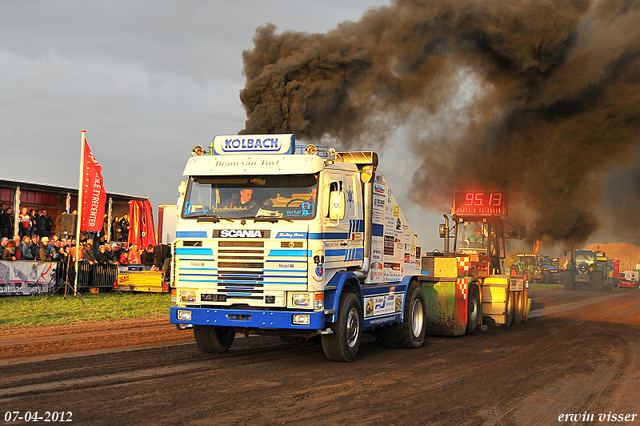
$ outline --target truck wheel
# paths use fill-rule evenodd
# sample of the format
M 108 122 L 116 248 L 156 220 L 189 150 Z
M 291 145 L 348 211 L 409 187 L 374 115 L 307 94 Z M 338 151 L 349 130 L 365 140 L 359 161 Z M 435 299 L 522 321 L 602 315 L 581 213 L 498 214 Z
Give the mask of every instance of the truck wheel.
M 564 290 L 575 290 L 575 278 L 572 271 L 564 271 L 561 280 L 564 287 Z
M 424 345 L 426 331 L 425 320 L 425 308 L 426 304 L 424 294 L 422 288 L 416 281 L 412 281 L 407 290 L 407 294 L 404 309 L 404 322 L 375 329 L 375 335 L 377 343 L 384 347 L 395 348 L 418 348 Z
M 514 315 L 512 325 L 518 325 L 522 322 L 524 315 L 525 307 L 526 303 L 524 291 L 519 291 L 517 292 L 512 292 L 514 302 Z
M 323 350 L 327 358 L 334 361 L 339 361 L 348 362 L 354 359 L 358 351 L 361 339 L 363 324 L 362 306 L 356 295 L 349 293 L 344 293 L 340 299 L 338 316 L 337 321 L 332 328 L 334 333 L 330 334 L 322 335 L 322 342 Z
M 602 271 L 594 271 L 591 278 L 592 282 L 592 286 L 593 290 L 598 291 L 603 291 L 604 281 L 604 275 Z
M 468 313 L 467 318 L 466 333 L 469 334 L 473 333 L 476 329 L 479 322 L 479 318 L 480 314 L 479 309 L 479 293 L 478 288 L 475 284 L 469 285 L 468 298 Z
M 510 326 L 513 320 L 514 302 L 514 292 L 512 292 L 507 288 L 506 298 L 505 303 L 505 326 Z
M 229 349 L 235 337 L 235 331 L 227 327 L 194 325 L 194 334 L 197 346 L 203 353 L 224 353 Z

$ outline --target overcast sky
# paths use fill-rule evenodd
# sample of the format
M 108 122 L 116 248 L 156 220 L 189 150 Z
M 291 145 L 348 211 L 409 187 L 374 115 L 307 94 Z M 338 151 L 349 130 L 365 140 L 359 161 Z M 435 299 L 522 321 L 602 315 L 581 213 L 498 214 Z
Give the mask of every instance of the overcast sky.
M 253 48 L 252 39 L 258 26 L 274 23 L 279 31 L 326 32 L 345 20 L 358 20 L 367 9 L 389 3 L 384 0 L 323 0 L 147 1 L 45 1 L 3 0 L 0 4 L 0 135 L 2 142 L 1 178 L 77 187 L 80 156 L 81 130 L 85 130 L 90 148 L 102 167 L 106 191 L 150 197 L 153 205 L 175 203 L 185 164 L 194 145 L 208 146 L 215 135 L 236 133 L 244 127 L 245 114 L 238 96 L 246 81 L 242 73 L 242 50 Z M 406 202 L 407 168 L 384 166 L 409 156 L 407 152 L 381 153 L 381 164 L 413 228 L 419 235 L 426 250 L 441 249 L 436 227 L 442 217 L 440 212 L 431 212 L 426 216 L 421 208 Z

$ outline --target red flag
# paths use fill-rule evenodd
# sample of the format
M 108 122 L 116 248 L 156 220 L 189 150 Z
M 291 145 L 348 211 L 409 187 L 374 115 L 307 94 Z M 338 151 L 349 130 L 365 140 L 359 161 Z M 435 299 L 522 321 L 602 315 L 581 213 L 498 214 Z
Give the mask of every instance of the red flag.
M 103 178 L 101 174 L 102 169 L 93 155 L 87 143 L 85 137 L 84 142 L 83 175 L 82 199 L 80 202 L 82 206 L 81 217 L 81 231 L 88 231 L 101 232 L 103 223 L 106 199 L 106 193 L 103 186 Z
M 156 246 L 157 244 L 152 213 L 152 206 L 150 201 L 146 200 L 141 202 L 142 206 L 141 226 L 141 230 L 143 247 L 150 245 Z
M 141 206 L 138 201 L 134 200 L 129 200 L 129 216 L 130 224 L 128 240 L 129 245 L 136 244 L 140 246 L 142 242 L 140 235 L 140 226 Z

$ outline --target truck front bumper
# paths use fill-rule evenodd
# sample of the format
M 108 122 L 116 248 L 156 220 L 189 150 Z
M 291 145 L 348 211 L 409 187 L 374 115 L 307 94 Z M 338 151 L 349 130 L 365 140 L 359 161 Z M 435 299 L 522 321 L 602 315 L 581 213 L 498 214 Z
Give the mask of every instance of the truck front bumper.
M 191 325 L 201 325 L 250 328 L 292 329 L 307 330 L 316 330 L 323 329 L 325 325 L 325 315 L 323 311 L 278 311 L 244 310 L 211 308 L 197 307 L 180 307 L 172 306 L 170 309 L 170 322 L 174 324 Z M 309 324 L 300 324 L 294 323 L 294 315 L 308 316 Z M 190 312 L 191 320 L 183 320 L 177 319 L 185 316 L 186 311 Z

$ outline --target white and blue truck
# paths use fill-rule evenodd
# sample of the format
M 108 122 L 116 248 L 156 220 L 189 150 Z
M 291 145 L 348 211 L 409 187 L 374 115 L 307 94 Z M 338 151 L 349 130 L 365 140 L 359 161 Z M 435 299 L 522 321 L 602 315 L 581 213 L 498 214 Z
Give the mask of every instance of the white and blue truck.
M 196 146 L 184 170 L 186 181 L 179 186 L 178 212 L 179 216 L 173 248 L 172 284 L 175 288 L 175 304 L 170 308 L 171 322 L 181 327 L 192 325 L 198 349 L 209 354 L 228 351 L 237 334 L 269 334 L 307 338 L 320 335 L 325 356 L 334 361 L 352 361 L 357 354 L 364 330 L 374 330 L 377 342 L 387 347 L 416 348 L 424 344 L 429 320 L 447 323 L 446 312 L 463 309 L 465 322 L 468 314 L 481 324 L 481 296 L 470 302 L 460 280 L 470 285 L 472 279 L 459 278 L 460 258 L 455 256 L 435 260 L 448 271 L 446 279 L 422 270 L 424 262 L 418 238 L 412 231 L 383 175 L 377 172 L 378 156 L 374 151 L 338 152 L 313 146 L 296 146 L 293 134 L 216 136 L 208 150 Z M 447 302 L 441 291 L 451 292 L 456 308 L 436 307 Z M 433 299 L 425 300 L 425 289 L 429 289 Z

